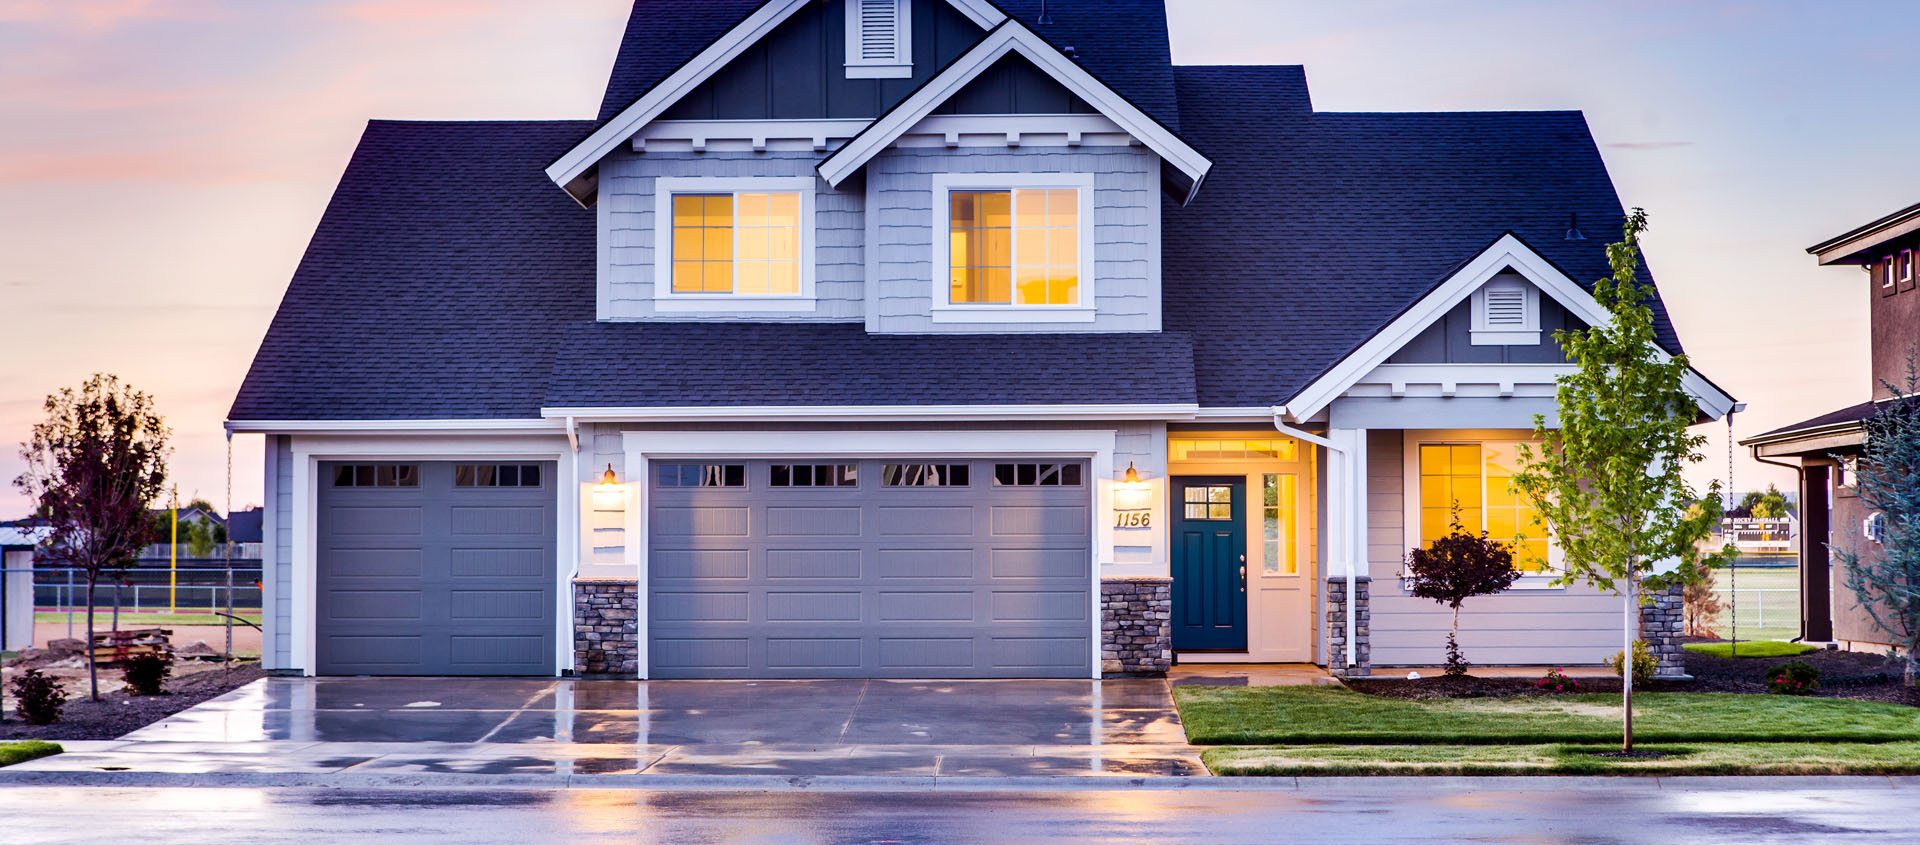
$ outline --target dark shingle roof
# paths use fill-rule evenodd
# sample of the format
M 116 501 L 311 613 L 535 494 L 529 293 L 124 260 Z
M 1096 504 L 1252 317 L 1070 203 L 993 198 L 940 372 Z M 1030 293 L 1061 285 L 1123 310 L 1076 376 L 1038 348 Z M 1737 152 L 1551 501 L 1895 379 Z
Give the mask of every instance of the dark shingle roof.
M 1841 426 L 1851 423 L 1857 424 L 1874 415 L 1881 403 L 1873 401 L 1867 401 L 1772 430 L 1741 441 L 1743 445 L 1756 442 L 1777 439 L 1790 439 L 1788 436 L 1832 426 Z
M 369 123 L 315 232 L 229 413 L 232 419 L 352 419 L 537 417 L 552 349 L 567 324 L 594 316 L 595 214 L 579 207 L 545 177 L 542 167 L 579 137 L 586 122 L 373 122 Z
M 1194 399 L 1192 345 L 1182 333 L 969 335 L 871 335 L 858 323 L 771 324 L 595 323 L 590 321 L 571 327 L 555 359 L 546 407 L 613 407 L 847 405 L 904 405 L 1192 403 Z M 1108 366 L 1114 359 L 1130 362 L 1124 369 Z
M 616 115 L 683 64 L 746 18 L 767 0 L 635 0 L 604 94 L 597 119 L 604 121 Z
M 1574 112 L 1394 113 L 1307 113 L 1304 79 L 1298 68 L 1178 67 L 1183 132 L 1217 161 L 1196 201 L 1186 208 L 1164 205 L 1165 328 L 1194 334 L 1202 405 L 1251 406 L 1282 403 L 1415 302 L 1457 267 L 1511 231 L 1583 285 L 1608 273 L 1604 245 L 1618 234 L 1623 211 L 1582 115 Z M 1669 350 L 1681 349 L 1662 306 L 1654 302 L 1658 333 Z M 1566 241 L 1569 217 L 1576 214 L 1587 241 Z

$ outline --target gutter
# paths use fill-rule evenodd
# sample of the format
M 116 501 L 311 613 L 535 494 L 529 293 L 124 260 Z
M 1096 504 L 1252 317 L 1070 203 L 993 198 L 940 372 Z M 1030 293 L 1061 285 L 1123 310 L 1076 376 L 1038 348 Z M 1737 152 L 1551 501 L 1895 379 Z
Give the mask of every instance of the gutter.
M 1346 582 L 1345 665 L 1352 668 L 1357 659 L 1356 620 L 1357 598 L 1357 564 L 1350 551 L 1344 564 Z M 1290 426 L 1283 421 L 1288 412 L 1284 405 L 1276 405 L 1270 409 L 1273 427 L 1280 432 L 1350 458 L 1347 450 L 1334 444 L 1331 440 Z M 1343 463 L 1343 468 L 1350 471 L 1350 460 Z M 1342 534 L 1346 534 L 1347 525 L 1341 525 Z M 1344 543 L 1351 543 L 1353 538 L 1349 535 Z M 1347 490 L 1352 489 L 1349 484 L 1342 487 Z

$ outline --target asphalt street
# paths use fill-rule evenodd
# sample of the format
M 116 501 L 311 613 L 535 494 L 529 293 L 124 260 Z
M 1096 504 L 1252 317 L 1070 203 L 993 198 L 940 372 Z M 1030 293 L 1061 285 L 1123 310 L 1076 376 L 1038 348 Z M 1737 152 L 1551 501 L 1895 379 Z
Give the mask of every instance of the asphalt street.
M 1443 779 L 1377 778 L 1304 780 L 1295 788 L 1250 791 L 1102 789 L 1028 791 L 644 790 L 467 788 L 168 788 L 13 786 L 0 788 L 0 840 L 14 845 L 87 841 L 196 842 L 563 842 L 607 840 L 677 842 L 1004 842 L 1008 841 L 1307 842 L 1739 843 L 1920 841 L 1920 781 L 1881 778 L 1743 779 Z

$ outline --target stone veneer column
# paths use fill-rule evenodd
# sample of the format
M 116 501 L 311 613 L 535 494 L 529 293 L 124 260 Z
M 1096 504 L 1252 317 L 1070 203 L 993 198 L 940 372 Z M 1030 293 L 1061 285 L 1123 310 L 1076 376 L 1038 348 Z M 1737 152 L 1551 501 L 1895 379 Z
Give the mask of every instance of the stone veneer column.
M 1649 592 L 1640 608 L 1641 637 L 1657 662 L 1656 677 L 1662 679 L 1685 680 L 1690 678 L 1685 669 L 1685 651 L 1682 644 L 1684 633 L 1684 586 L 1674 585 L 1661 592 Z
M 638 581 L 631 579 L 576 579 L 574 583 L 574 672 L 578 675 L 612 675 L 631 678 L 638 676 Z
M 1105 675 L 1163 675 L 1172 666 L 1171 627 L 1171 577 L 1150 576 L 1102 579 L 1101 586 L 1101 672 Z
M 1355 663 L 1350 666 L 1346 664 L 1347 613 L 1346 598 L 1347 580 L 1343 577 L 1328 578 L 1326 596 L 1326 617 L 1328 621 L 1328 670 L 1337 677 L 1364 677 L 1370 675 L 1370 577 L 1355 578 L 1356 599 L 1354 609 L 1356 614 L 1355 637 Z

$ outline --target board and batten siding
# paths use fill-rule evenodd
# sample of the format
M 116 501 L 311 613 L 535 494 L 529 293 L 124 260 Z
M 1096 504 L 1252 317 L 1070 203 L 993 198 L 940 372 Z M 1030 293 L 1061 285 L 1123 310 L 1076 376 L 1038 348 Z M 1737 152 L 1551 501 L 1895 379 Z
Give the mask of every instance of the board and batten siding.
M 603 160 L 597 213 L 599 237 L 598 284 L 598 318 L 607 321 L 641 321 L 645 320 L 808 321 L 855 322 L 864 319 L 864 223 L 861 194 L 854 191 L 834 191 L 814 174 L 821 155 L 793 152 L 651 152 L 642 154 L 623 149 Z M 656 312 L 655 307 L 655 179 L 659 177 L 814 177 L 815 309 L 810 312 L 756 312 L 731 310 Z
M 290 437 L 268 434 L 265 444 L 267 509 L 263 515 L 264 538 L 268 559 L 262 563 L 271 571 L 263 572 L 263 585 L 270 600 L 263 621 L 269 641 L 264 644 L 265 669 L 294 669 L 291 636 L 294 616 L 292 570 L 293 504 L 293 460 Z
M 877 246 L 869 269 L 876 289 L 867 322 L 869 332 L 886 333 L 1080 331 L 1111 332 L 1159 331 L 1161 320 L 1159 159 L 1144 147 L 1032 147 L 890 148 L 867 164 L 867 204 L 873 216 L 873 241 Z M 934 279 L 946 273 L 933 267 L 933 176 L 937 173 L 1039 173 L 1092 174 L 1094 182 L 1094 321 L 1082 323 L 936 323 L 932 315 Z
M 1467 600 L 1461 612 L 1459 642 L 1465 658 L 1478 665 L 1595 665 L 1622 649 L 1622 598 L 1597 592 L 1584 584 L 1561 589 L 1517 589 Z M 1406 493 L 1404 436 L 1401 430 L 1369 431 L 1367 469 L 1369 571 L 1371 576 L 1371 661 L 1373 666 L 1440 666 L 1445 660 L 1445 641 L 1452 613 L 1444 604 L 1407 595 L 1398 578 L 1408 546 L 1403 497 Z

